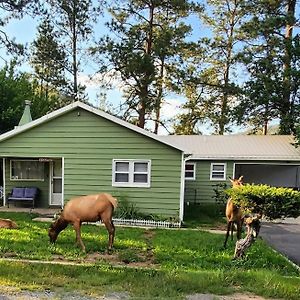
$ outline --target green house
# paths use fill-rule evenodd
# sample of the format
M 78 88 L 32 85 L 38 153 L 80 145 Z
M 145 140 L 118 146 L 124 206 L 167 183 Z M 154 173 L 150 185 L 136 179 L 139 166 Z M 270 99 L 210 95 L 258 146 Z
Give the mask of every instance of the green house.
M 246 183 L 264 184 L 300 189 L 300 149 L 293 146 L 293 137 L 276 135 L 268 136 L 231 135 L 227 136 L 158 136 L 85 104 L 80 102 L 75 102 L 67 106 L 31 122 L 30 111 L 27 103 L 20 124 L 15 129 L 0 136 L 0 184 L 3 194 L 2 204 L 7 205 L 7 198 L 13 187 L 38 187 L 40 191 L 35 207 L 43 208 L 54 207 L 62 207 L 71 197 L 103 192 L 108 192 L 120 199 L 126 199 L 134 204 L 142 213 L 174 217 L 182 221 L 184 214 L 184 204 L 200 204 L 215 201 L 215 190 L 229 185 L 229 176 L 234 178 L 243 175 Z
M 104 192 L 110 193 L 118 198 L 122 197 L 132 202 L 144 213 L 176 217 L 183 220 L 184 186 L 184 161 L 185 157 L 183 149 L 172 143 L 164 141 L 158 136 L 85 104 L 80 102 L 75 102 L 67 106 L 26 124 L 17 127 L 13 130 L 0 136 L 0 153 L 2 176 L 0 184 L 3 188 L 3 205 L 7 205 L 7 196 L 13 187 L 39 187 L 40 193 L 34 207 L 61 207 L 71 198 L 75 196 Z

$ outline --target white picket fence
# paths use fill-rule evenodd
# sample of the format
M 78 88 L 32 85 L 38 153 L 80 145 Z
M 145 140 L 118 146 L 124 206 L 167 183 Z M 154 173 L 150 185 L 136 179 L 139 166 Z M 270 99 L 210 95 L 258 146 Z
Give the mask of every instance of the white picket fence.
M 179 228 L 181 227 L 181 223 L 179 222 L 159 221 L 149 220 L 129 219 L 123 219 L 113 218 L 113 220 L 114 224 L 119 225 L 138 226 L 152 227 L 159 228 Z

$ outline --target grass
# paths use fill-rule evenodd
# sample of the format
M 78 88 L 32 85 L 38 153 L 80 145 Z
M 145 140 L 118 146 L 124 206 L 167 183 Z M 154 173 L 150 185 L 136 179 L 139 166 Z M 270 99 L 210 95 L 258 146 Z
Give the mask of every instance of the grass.
M 186 205 L 184 209 L 185 214 L 184 218 L 185 222 L 185 226 L 190 228 L 207 227 L 215 227 L 225 225 L 226 221 L 224 217 L 225 206 L 219 205 L 212 203 L 205 203 L 203 204 L 194 204 Z
M 55 260 L 79 262 L 90 262 L 89 264 L 63 265 L 31 263 L 16 261 L 0 260 L 0 285 L 17 287 L 21 289 L 43 290 L 48 289 L 64 293 L 76 290 L 84 295 L 101 295 L 114 291 L 127 292 L 135 299 L 183 299 L 185 295 L 196 293 L 230 294 L 234 292 L 244 293 L 248 292 L 267 297 L 287 299 L 300 299 L 300 282 L 299 271 L 284 258 L 276 253 L 260 239 L 248 250 L 245 260 L 232 261 L 234 242 L 229 243 L 229 247 L 225 250 L 221 248 L 225 236 L 194 229 L 168 230 L 164 229 L 123 228 L 117 226 L 116 231 L 115 249 L 109 260 L 102 254 L 106 252 L 107 238 L 107 231 L 101 226 L 85 225 L 82 229 L 82 237 L 88 252 L 84 253 L 74 245 L 75 235 L 71 227 L 61 233 L 55 246 L 49 244 L 47 232 L 50 223 L 34 222 L 31 215 L 23 213 L 0 213 L 0 217 L 14 219 L 18 224 L 20 228 L 13 230 L 0 229 L 0 256 L 20 259 L 41 260 Z M 94 260 L 89 260 L 92 255 Z

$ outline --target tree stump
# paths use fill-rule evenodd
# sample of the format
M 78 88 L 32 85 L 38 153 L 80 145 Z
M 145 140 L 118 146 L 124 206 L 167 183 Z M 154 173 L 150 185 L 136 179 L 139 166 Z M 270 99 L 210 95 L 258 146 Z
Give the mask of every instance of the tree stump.
M 247 229 L 247 234 L 245 238 L 243 239 L 238 240 L 236 243 L 235 251 L 233 259 L 238 259 L 243 257 L 245 253 L 251 246 L 255 241 L 258 235 L 260 228 L 260 215 L 259 217 L 255 216 L 256 217 L 248 217 L 244 219 Z

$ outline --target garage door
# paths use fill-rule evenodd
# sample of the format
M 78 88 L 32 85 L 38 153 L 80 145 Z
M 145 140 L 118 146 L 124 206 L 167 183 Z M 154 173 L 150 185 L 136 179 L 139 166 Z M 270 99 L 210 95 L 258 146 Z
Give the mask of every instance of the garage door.
M 300 188 L 299 176 L 300 170 L 300 165 L 283 165 L 261 164 L 235 164 L 235 173 L 236 177 L 243 175 L 245 183 L 264 184 L 271 185 L 269 186 L 283 187 Z

